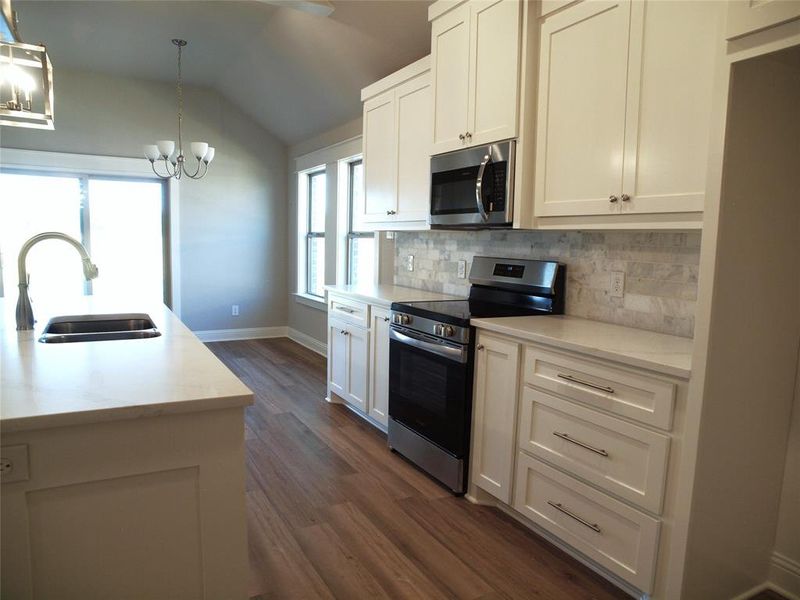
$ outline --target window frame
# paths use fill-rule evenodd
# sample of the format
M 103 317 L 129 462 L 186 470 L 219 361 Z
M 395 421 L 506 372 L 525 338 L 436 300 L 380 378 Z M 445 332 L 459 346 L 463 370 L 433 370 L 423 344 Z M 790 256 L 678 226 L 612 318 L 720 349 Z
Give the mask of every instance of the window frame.
M 312 228 L 312 208 L 313 178 L 321 176 L 325 177 L 326 190 L 325 199 L 326 213 L 327 211 L 327 174 L 324 164 L 323 166 L 308 170 L 304 172 L 306 186 L 305 219 L 305 255 L 304 259 L 305 267 L 305 277 L 304 294 L 314 300 L 320 301 L 324 301 L 324 290 L 321 295 L 317 294 L 312 291 L 311 273 L 311 255 L 312 257 L 311 247 L 316 239 L 325 239 L 325 230 L 321 231 L 314 231 Z
M 352 158 L 347 161 L 347 227 L 345 237 L 345 250 L 344 254 L 345 266 L 345 280 L 346 284 L 353 284 L 352 246 L 355 239 L 375 239 L 375 231 L 358 231 L 354 229 L 354 194 L 355 188 L 353 184 L 355 166 L 364 164 L 363 156 L 358 156 Z

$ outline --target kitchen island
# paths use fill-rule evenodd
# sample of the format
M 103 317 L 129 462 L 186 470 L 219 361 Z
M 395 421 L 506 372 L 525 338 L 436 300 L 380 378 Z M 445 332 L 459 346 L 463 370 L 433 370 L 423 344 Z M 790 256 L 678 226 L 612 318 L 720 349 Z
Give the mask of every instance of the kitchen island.
M 252 394 L 165 306 L 78 296 L 48 308 L 35 305 L 38 321 L 34 330 L 17 332 L 12 298 L 0 303 L 0 428 L 2 435 L 2 598 L 247 598 L 247 563 L 243 410 L 253 401 Z M 37 341 L 49 316 L 147 312 L 162 335 L 148 339 L 43 344 Z

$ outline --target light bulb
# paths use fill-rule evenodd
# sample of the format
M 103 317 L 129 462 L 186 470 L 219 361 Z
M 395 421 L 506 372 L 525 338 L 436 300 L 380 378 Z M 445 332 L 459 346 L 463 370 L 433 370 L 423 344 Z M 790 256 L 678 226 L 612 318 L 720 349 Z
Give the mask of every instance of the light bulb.
M 159 149 L 157 145 L 144 145 L 144 154 L 146 158 L 152 162 L 159 158 L 160 154 L 159 153 Z
M 215 148 L 210 146 L 209 146 L 205 155 L 203 158 L 204 162 L 208 164 L 213 160 L 215 153 Z
M 192 154 L 198 161 L 202 160 L 208 151 L 209 147 L 208 143 L 202 142 L 191 142 L 190 147 Z
M 161 157 L 166 158 L 170 157 L 173 153 L 175 149 L 175 142 L 168 140 L 158 140 L 157 143 L 157 148 L 160 153 Z

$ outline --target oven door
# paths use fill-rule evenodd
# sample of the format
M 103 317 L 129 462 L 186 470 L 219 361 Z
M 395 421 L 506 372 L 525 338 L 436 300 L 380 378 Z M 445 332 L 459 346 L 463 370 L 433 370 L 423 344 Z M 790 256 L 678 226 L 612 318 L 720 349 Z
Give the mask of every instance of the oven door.
M 510 226 L 513 220 L 513 193 L 515 141 L 501 143 L 473 148 L 431 158 L 431 188 L 430 221 L 433 227 L 487 227 Z
M 458 458 L 467 457 L 469 450 L 469 430 L 471 418 L 472 374 L 472 359 L 470 346 L 454 344 L 400 327 L 392 326 L 390 334 L 389 416 Z

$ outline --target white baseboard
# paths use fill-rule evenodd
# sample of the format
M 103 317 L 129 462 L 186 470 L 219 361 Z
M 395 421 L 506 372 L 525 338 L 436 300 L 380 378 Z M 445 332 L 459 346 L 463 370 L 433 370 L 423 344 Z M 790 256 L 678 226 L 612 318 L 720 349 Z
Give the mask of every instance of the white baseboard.
M 288 337 L 288 327 L 284 326 L 268 327 L 215 330 L 194 331 L 194 333 L 201 341 L 206 342 L 232 341 L 241 340 Z
M 290 339 L 307 348 L 323 356 L 327 356 L 327 344 L 322 342 L 311 336 L 293 328 L 287 328 L 287 335 Z
M 800 562 L 797 561 L 778 552 L 774 552 L 771 560 L 768 585 L 770 588 L 791 600 L 800 600 Z

